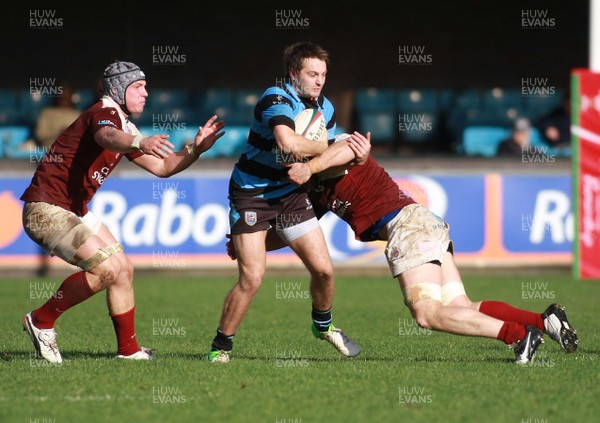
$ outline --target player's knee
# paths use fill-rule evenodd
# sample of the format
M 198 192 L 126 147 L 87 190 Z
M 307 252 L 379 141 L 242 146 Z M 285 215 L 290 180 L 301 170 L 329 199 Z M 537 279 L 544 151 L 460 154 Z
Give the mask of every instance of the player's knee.
M 327 282 L 333 280 L 334 276 L 333 265 L 324 264 L 314 268 L 310 271 L 312 279 L 318 281 Z
M 253 272 L 243 272 L 240 276 L 238 283 L 239 289 L 246 294 L 253 296 L 257 292 L 261 285 L 264 274 L 265 272 L 255 271 Z
M 411 312 L 416 323 L 420 327 L 426 329 L 434 329 L 434 325 L 433 322 L 435 321 L 432 311 L 430 307 L 411 307 Z
M 415 319 L 415 321 L 420 328 L 429 329 L 434 329 L 433 325 L 426 319 L 424 318 L 417 318 L 419 319 Z
M 118 281 L 120 274 L 122 270 L 121 264 L 117 258 L 114 256 L 104 261 L 91 270 L 89 272 L 97 277 L 98 283 L 98 288 L 101 290 L 105 289 L 114 284 Z
M 125 256 L 123 261 L 122 259 L 120 265 L 119 279 L 127 282 L 133 284 L 134 268 L 132 262 L 126 257 Z
M 240 280 L 240 282 L 238 282 L 238 286 L 241 292 L 245 295 L 249 297 L 253 297 L 257 293 L 260 286 L 260 285 L 261 284 L 256 281 Z

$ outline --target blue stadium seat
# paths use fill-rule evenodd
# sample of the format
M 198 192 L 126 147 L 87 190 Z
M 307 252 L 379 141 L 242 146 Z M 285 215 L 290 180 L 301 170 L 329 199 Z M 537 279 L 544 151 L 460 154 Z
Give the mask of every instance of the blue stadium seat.
M 25 125 L 29 123 L 24 117 L 20 110 L 18 109 L 0 109 L 0 126 L 16 126 Z
M 503 127 L 475 126 L 469 126 L 463 131 L 462 150 L 463 155 L 474 156 L 493 157 L 497 155 L 497 149 L 500 142 L 511 135 L 511 130 Z
M 549 144 L 546 144 L 543 138 L 541 133 L 537 128 L 533 127 L 531 129 L 531 140 L 530 142 L 532 146 L 543 147 L 541 146 L 546 146 Z
M 481 95 L 482 105 L 486 110 L 495 111 L 503 111 L 512 108 L 522 109 L 523 105 L 522 96 L 519 89 L 510 89 L 495 87 L 487 90 L 483 90 Z
M 194 131 L 193 137 L 197 131 L 197 127 L 190 128 L 186 125 L 169 126 L 165 126 L 161 127 L 159 123 L 138 126 L 138 129 L 143 136 L 150 136 L 158 134 L 169 134 L 169 141 L 175 146 L 173 151 L 178 151 L 183 148 L 184 142 L 182 134 L 187 131 L 188 132 Z M 178 129 L 183 128 L 185 129 Z
M 141 134 L 146 137 L 161 133 L 163 133 L 162 132 L 156 129 L 151 125 L 138 125 L 137 127 Z
M 435 111 L 428 112 L 418 111 L 420 112 L 408 113 L 400 113 L 398 117 L 398 130 L 402 141 L 408 144 L 417 145 L 423 145 L 436 141 L 439 133 L 440 133 L 438 113 Z
M 79 89 L 75 91 L 73 96 L 73 100 L 75 107 L 79 110 L 83 110 L 88 108 L 100 99 L 101 95 L 97 93 L 92 89 Z
M 221 157 L 235 157 L 239 155 L 245 147 L 249 130 L 249 126 L 230 125 L 225 127 L 225 134 L 214 144 L 212 148 L 201 155 L 201 159 L 205 159 Z M 190 126 L 182 130 L 177 130 L 170 133 L 170 141 L 177 146 L 175 150 L 180 150 L 188 143 L 193 141 L 196 135 L 198 128 L 195 126 Z M 150 130 L 148 133 L 152 133 Z
M 30 93 L 30 89 L 22 89 L 19 94 L 19 108 L 27 124 L 34 125 L 38 118 L 40 112 L 42 108 L 52 105 L 54 98 L 52 95 L 37 93 L 38 92 Z
M 207 153 L 210 153 L 213 148 L 217 154 L 222 157 L 237 157 L 244 151 L 248 138 L 249 126 L 237 125 L 225 126 L 225 133 Z
M 439 89 L 437 94 L 438 100 L 439 109 L 442 113 L 447 114 L 454 105 L 455 93 L 453 89 Z
M 251 125 L 255 106 L 263 94 L 263 90 L 257 89 L 238 89 L 234 96 L 235 118 L 233 123 L 238 124 Z
M 149 110 L 155 111 L 158 113 L 169 113 L 171 109 L 180 108 L 188 108 L 191 104 L 191 97 L 188 90 L 180 89 L 166 89 L 162 88 L 149 91 L 146 108 Z
M 519 117 L 529 117 L 524 114 L 522 107 L 508 107 L 505 109 L 500 108 L 494 109 L 478 108 L 462 110 L 458 108 L 453 110 L 449 115 L 447 121 L 448 128 L 455 137 L 462 137 L 464 130 L 468 127 L 502 127 L 511 129 L 515 119 Z
M 398 136 L 398 117 L 396 113 L 391 111 L 370 111 L 370 112 L 361 112 L 358 117 L 359 131 L 364 134 L 367 132 L 371 132 L 371 138 L 372 144 L 383 144 L 395 141 Z
M 193 105 L 200 112 L 203 117 L 200 119 L 208 119 L 211 115 L 216 114 L 223 120 L 227 120 L 234 117 L 235 112 L 234 99 L 234 90 L 223 88 L 213 88 L 197 92 L 194 96 Z
M 431 89 L 402 89 L 397 92 L 397 108 L 399 113 L 403 113 L 417 111 L 424 111 L 437 113 L 440 109 L 439 95 L 437 90 Z
M 37 156 L 43 153 L 43 150 L 38 151 L 30 151 L 30 149 L 23 149 L 22 147 L 23 143 L 29 139 L 30 135 L 30 130 L 28 126 L 4 126 L 0 128 L 0 156 L 11 158 L 30 158 L 34 155 Z
M 0 89 L 0 111 L 11 110 L 16 109 L 18 106 L 17 92 L 12 89 Z
M 365 112 L 382 111 L 395 112 L 397 108 L 396 95 L 396 91 L 392 89 L 365 88 L 363 89 L 357 89 L 355 96 L 355 108 L 358 114 Z
M 145 109 L 143 113 L 139 115 L 131 115 L 131 121 L 139 127 L 143 126 L 150 127 L 150 126 L 158 128 L 177 129 L 182 126 L 191 125 L 196 127 L 204 122 L 200 121 L 205 118 L 197 111 L 189 107 L 180 107 L 161 110 Z
M 480 109 L 483 107 L 482 100 L 481 91 L 474 89 L 467 89 L 459 92 L 454 95 L 452 104 L 454 109 L 465 110 L 469 110 Z
M 385 88 L 364 88 L 356 90 L 355 97 L 354 106 L 358 121 L 359 131 L 363 133 L 371 132 L 373 144 L 382 144 L 389 143 L 396 140 L 398 136 L 397 123 L 398 123 L 397 108 L 396 90 Z
M 528 117 L 533 120 L 536 120 L 543 117 L 561 105 L 564 97 L 564 90 L 557 89 L 554 94 L 545 96 L 541 95 L 528 95 L 524 97 L 523 103 Z

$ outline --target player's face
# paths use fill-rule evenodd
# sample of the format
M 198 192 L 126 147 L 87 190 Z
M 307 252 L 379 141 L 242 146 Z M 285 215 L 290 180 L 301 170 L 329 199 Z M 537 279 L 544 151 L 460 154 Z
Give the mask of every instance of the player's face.
M 319 97 L 325 83 L 327 71 L 327 63 L 317 58 L 306 58 L 303 62 L 300 72 L 291 74 L 294 84 L 295 89 L 301 96 L 314 98 Z
M 133 114 L 138 114 L 143 112 L 148 94 L 146 87 L 146 81 L 142 80 L 141 81 L 137 81 L 129 85 L 126 91 L 125 97 L 126 105 L 127 109 Z

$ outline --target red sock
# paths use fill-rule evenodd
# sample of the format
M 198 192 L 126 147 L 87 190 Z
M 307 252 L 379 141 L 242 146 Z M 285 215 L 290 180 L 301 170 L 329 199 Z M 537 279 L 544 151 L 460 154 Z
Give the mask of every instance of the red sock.
M 514 322 L 504 322 L 496 338 L 508 344 L 511 344 L 516 342 L 526 336 L 526 328 L 521 324 Z
M 545 330 L 542 314 L 516 308 L 504 302 L 492 301 L 482 301 L 479 311 L 482 313 L 500 320 L 505 321 L 517 322 L 523 325 L 529 325 L 534 326 L 543 331 Z
M 65 279 L 54 295 L 43 305 L 32 313 L 32 319 L 34 326 L 40 329 L 48 329 L 53 328 L 56 320 L 67 310 L 91 297 L 94 293 L 87 282 L 86 273 L 82 271 L 71 275 Z
M 134 317 L 135 311 L 135 306 L 132 309 L 124 313 L 116 315 L 111 315 L 118 343 L 118 354 L 127 356 L 136 353 L 141 349 L 137 342 L 135 330 L 135 321 Z

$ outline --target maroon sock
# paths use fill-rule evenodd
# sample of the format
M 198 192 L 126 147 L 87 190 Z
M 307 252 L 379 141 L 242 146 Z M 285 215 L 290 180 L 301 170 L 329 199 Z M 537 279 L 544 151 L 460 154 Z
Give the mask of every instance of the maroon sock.
M 516 308 L 506 303 L 497 301 L 482 301 L 479 311 L 482 313 L 500 320 L 505 321 L 517 322 L 523 325 L 529 325 L 534 326 L 543 331 L 545 330 L 542 314 Z
M 59 288 L 49 300 L 39 308 L 32 313 L 32 319 L 34 326 L 40 329 L 49 329 L 53 328 L 56 320 L 67 310 L 91 297 L 94 293 L 87 282 L 86 273 L 82 271 L 71 275 L 65 279 Z
M 509 345 L 518 341 L 526 336 L 526 328 L 521 324 L 514 322 L 504 322 L 496 338 L 502 341 Z
M 118 343 L 118 354 L 127 356 L 136 353 L 141 349 L 137 342 L 135 330 L 135 306 L 132 309 L 124 313 L 116 315 L 111 315 Z

